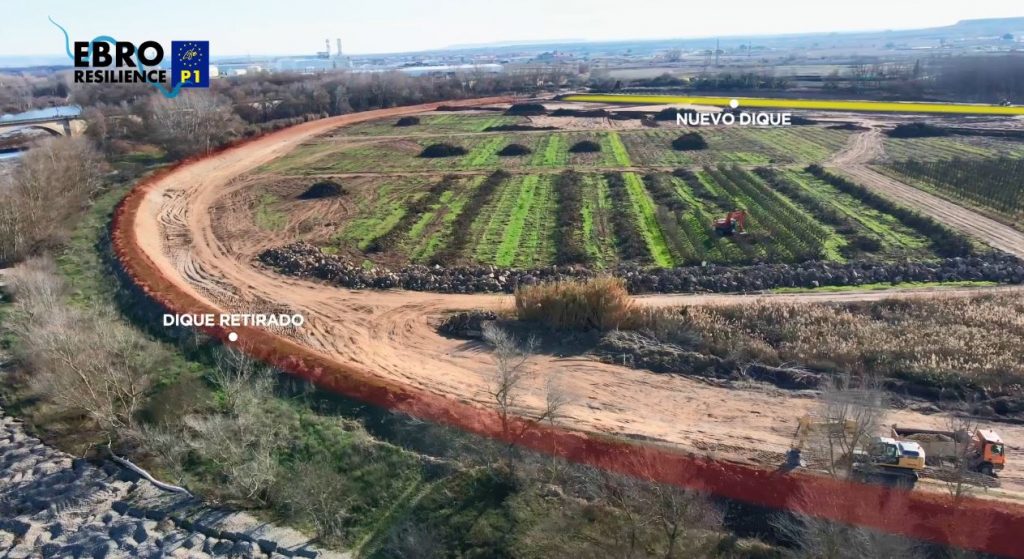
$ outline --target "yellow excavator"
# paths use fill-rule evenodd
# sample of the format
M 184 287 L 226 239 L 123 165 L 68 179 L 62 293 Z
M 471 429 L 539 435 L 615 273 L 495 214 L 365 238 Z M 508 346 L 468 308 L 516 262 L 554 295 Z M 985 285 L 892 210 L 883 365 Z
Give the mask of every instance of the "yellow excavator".
M 853 454 L 839 457 L 840 462 L 849 465 L 853 478 L 865 482 L 876 483 L 910 489 L 914 487 L 925 467 L 926 458 L 924 449 L 915 441 L 901 440 L 890 437 L 867 436 L 863 442 L 855 441 Z M 809 416 L 804 416 L 799 419 L 792 446 L 787 456 L 784 468 L 791 469 L 805 466 L 802 454 L 809 438 L 814 435 L 827 441 L 828 439 L 849 441 L 858 436 L 856 423 L 850 420 L 840 421 L 818 420 Z

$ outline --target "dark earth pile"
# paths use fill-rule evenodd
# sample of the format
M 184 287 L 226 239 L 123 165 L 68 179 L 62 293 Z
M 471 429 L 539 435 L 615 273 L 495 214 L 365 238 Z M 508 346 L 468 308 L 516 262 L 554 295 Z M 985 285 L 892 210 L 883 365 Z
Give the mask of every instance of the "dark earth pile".
M 428 146 L 421 152 L 420 157 L 427 158 L 439 158 L 455 156 L 461 156 L 466 154 L 467 150 L 460 146 L 451 145 L 451 144 L 440 143 L 438 144 L 433 144 Z
M 622 265 L 610 271 L 624 279 L 631 293 L 750 292 L 786 287 L 809 288 L 828 286 L 851 286 L 880 283 L 970 281 L 990 281 L 1007 284 L 1024 284 L 1024 262 L 1006 253 L 990 253 L 981 256 L 959 257 L 929 262 L 880 263 L 876 262 L 809 262 L 797 264 L 760 264 L 738 267 L 712 265 L 661 269 Z M 495 292 L 513 292 L 517 286 L 542 282 L 593 277 L 596 272 L 579 266 L 551 266 L 525 270 L 496 268 L 492 266 L 460 266 L 452 267 L 409 265 L 397 270 L 375 267 L 366 269 L 342 256 L 323 254 L 316 246 L 299 242 L 281 248 L 269 249 L 259 255 L 259 261 L 284 274 L 321 280 L 347 288 L 394 288 L 452 293 Z
M 834 375 L 835 371 L 817 370 L 786 366 L 776 367 L 754 362 L 745 363 L 738 360 L 695 351 L 659 340 L 637 331 L 615 330 L 604 335 L 593 349 L 593 353 L 600 361 L 666 374 L 673 374 L 725 381 L 752 380 L 767 383 L 786 390 L 818 390 L 826 379 Z M 935 410 L 959 410 L 990 418 L 1018 418 L 1024 411 L 1024 400 L 1015 396 L 989 393 L 969 385 L 944 385 L 923 379 L 909 380 L 886 377 L 881 385 L 889 392 L 892 405 L 902 407 L 915 400 L 924 400 L 936 404 Z
M 790 121 L 792 125 L 813 125 L 818 124 L 818 121 L 805 117 L 797 115 L 791 115 Z
M 859 131 L 868 130 L 868 127 L 863 126 L 859 125 L 849 122 L 845 122 L 845 123 L 827 126 L 827 129 L 837 130 L 854 131 Z
M 683 374 L 690 376 L 735 380 L 746 378 L 772 384 L 781 388 L 794 390 L 813 389 L 821 386 L 822 374 L 795 368 L 772 367 L 760 364 L 749 364 L 742 366 L 736 361 L 694 351 L 663 342 L 634 331 L 617 330 L 604 335 L 594 352 L 602 361 L 645 369 L 658 373 Z
M 660 111 L 654 115 L 654 120 L 659 121 L 676 121 L 679 114 L 685 115 L 690 114 L 694 115 L 697 114 L 697 110 L 685 108 L 683 109 L 675 108 L 667 108 Z
M 395 126 L 399 127 L 403 127 L 412 126 L 420 124 L 420 120 L 418 117 L 410 116 L 400 118 L 396 123 Z
M 590 118 L 609 117 L 609 112 L 604 109 L 578 109 L 560 108 L 555 110 L 551 114 L 551 116 L 562 117 L 586 117 Z
M 521 144 L 509 144 L 496 153 L 499 156 L 520 156 L 532 153 L 531 149 Z
M 555 126 L 538 126 L 518 124 L 506 124 L 502 125 L 498 125 L 490 126 L 484 129 L 484 132 L 517 131 L 532 131 L 555 130 L 559 128 Z
M 321 181 L 314 184 L 309 188 L 298 196 L 298 199 L 305 200 L 320 199 L 340 196 L 345 193 L 344 188 L 338 183 L 331 181 Z
M 588 140 L 583 140 L 570 147 L 568 151 L 572 153 L 595 153 L 601 151 L 601 146 L 596 142 Z
M 894 138 L 913 138 L 936 137 L 949 135 L 949 131 L 944 128 L 921 122 L 915 122 L 913 123 L 899 124 L 892 129 L 886 132 L 887 135 Z
M 687 151 L 702 150 L 707 148 L 707 143 L 701 134 L 696 132 L 691 132 L 682 135 L 672 141 L 672 149 L 679 151 Z
M 527 116 L 538 116 L 547 114 L 547 110 L 543 104 L 537 103 L 520 103 L 512 105 L 504 113 L 508 115 Z

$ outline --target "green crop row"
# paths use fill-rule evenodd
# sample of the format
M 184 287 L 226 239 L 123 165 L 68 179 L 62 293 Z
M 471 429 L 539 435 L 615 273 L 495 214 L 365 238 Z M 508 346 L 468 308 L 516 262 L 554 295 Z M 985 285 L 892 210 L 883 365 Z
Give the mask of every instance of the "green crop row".
M 607 133 L 605 136 L 615 164 L 623 167 L 627 167 L 631 166 L 631 162 L 629 154 L 618 133 L 613 131 Z
M 631 204 L 633 215 L 645 240 L 651 256 L 655 264 L 662 267 L 671 267 L 674 263 L 671 251 L 667 245 L 657 218 L 655 205 L 647 193 L 642 180 L 635 172 L 625 172 L 623 176 Z
M 928 240 L 900 223 L 895 217 L 865 205 L 858 200 L 836 189 L 832 186 L 802 171 L 791 170 L 784 173 L 787 178 L 813 196 L 837 209 L 852 220 L 860 224 L 867 234 L 872 235 L 882 242 L 886 254 L 893 256 L 930 255 L 927 250 Z
M 491 174 L 479 184 L 466 201 L 459 205 L 460 211 L 455 212 L 455 217 L 451 220 L 449 229 L 451 233 L 447 243 L 443 248 L 435 248 L 431 251 L 430 262 L 449 264 L 458 260 L 462 257 L 464 251 L 470 244 L 470 240 L 479 238 L 471 235 L 478 234 L 479 228 L 475 225 L 481 220 L 477 219 L 491 203 L 501 190 L 501 186 L 510 178 L 509 174 L 501 169 Z
M 825 256 L 835 257 L 839 255 L 826 255 L 826 242 L 835 232 L 817 223 L 815 219 L 778 194 L 767 189 L 756 177 L 737 167 L 720 167 L 706 171 L 740 206 L 748 212 L 747 219 L 748 226 L 752 233 L 765 236 L 769 242 L 761 243 L 769 259 L 775 261 L 799 261 L 819 259 Z
M 561 166 L 566 164 L 568 160 L 568 154 L 564 136 L 560 134 L 553 134 L 547 137 L 547 141 L 542 148 L 535 153 L 532 162 L 533 166 Z
M 1024 160 L 1004 158 L 969 159 L 961 158 L 934 161 L 906 160 L 895 162 L 888 167 L 916 184 L 924 184 L 941 195 L 995 211 L 1000 217 L 1018 220 L 1024 219 L 1024 187 L 1021 182 L 1024 175 Z

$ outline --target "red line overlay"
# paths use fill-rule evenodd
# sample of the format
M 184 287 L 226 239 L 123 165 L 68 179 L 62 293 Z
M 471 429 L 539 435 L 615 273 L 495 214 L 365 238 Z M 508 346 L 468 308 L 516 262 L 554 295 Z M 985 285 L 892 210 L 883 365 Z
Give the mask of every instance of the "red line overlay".
M 698 457 L 664 446 L 637 443 L 603 435 L 532 422 L 522 417 L 513 417 L 511 429 L 504 429 L 496 411 L 384 379 L 363 368 L 335 362 L 292 341 L 255 327 L 231 328 L 247 341 L 244 351 L 267 364 L 314 384 L 318 388 L 393 411 L 601 469 L 764 507 L 792 511 L 885 532 L 1003 556 L 1024 558 L 1018 535 L 1024 531 L 1024 507 L 1015 503 L 964 497 L 958 502 L 943 494 L 900 490 L 839 480 L 803 472 L 783 473 L 741 464 Z M 126 275 L 147 297 L 171 313 L 215 313 L 219 310 L 185 292 L 165 277 L 135 237 L 134 226 L 147 193 L 157 181 L 194 162 L 197 158 L 160 171 L 138 184 L 118 205 L 112 223 L 112 247 Z M 384 117 L 432 110 L 443 104 L 468 106 L 511 101 L 510 97 L 434 103 L 334 117 L 339 126 Z M 226 343 L 229 330 L 219 327 L 201 328 L 203 332 Z M 229 150 L 242 149 L 254 137 L 203 157 L 208 158 Z

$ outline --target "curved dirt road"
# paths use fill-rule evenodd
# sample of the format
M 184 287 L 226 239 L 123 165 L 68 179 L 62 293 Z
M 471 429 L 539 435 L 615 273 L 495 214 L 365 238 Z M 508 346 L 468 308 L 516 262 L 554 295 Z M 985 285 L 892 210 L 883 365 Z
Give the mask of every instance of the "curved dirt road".
M 197 300 L 221 312 L 249 312 L 280 308 L 306 315 L 306 325 L 300 332 L 278 332 L 326 359 L 354 367 L 378 378 L 411 386 L 459 401 L 487 405 L 492 362 L 487 349 L 476 343 L 448 339 L 437 335 L 430 321 L 451 309 L 499 308 L 511 302 L 503 295 L 452 295 L 397 291 L 351 291 L 279 275 L 256 265 L 241 248 L 246 240 L 218 237 L 209 209 L 224 197 L 248 184 L 238 178 L 316 136 L 339 126 L 364 120 L 417 112 L 414 108 L 398 108 L 316 121 L 290 128 L 181 167 L 147 184 L 141 207 L 131 223 L 133 239 L 162 277 Z M 814 406 L 814 401 L 801 395 L 763 388 L 746 390 L 728 389 L 681 376 L 661 375 L 598 362 L 590 358 L 541 355 L 532 361 L 532 376 L 522 404 L 526 407 L 539 407 L 551 385 L 570 397 L 561 422 L 574 428 L 662 441 L 739 460 L 776 465 L 790 443 L 796 419 Z M 639 298 L 643 303 L 656 305 L 745 302 L 758 296 L 726 296 L 661 295 Z M 893 296 L 885 292 L 777 296 L 787 300 L 867 300 Z M 891 421 L 942 428 L 943 418 L 900 411 L 892 413 Z M 1024 427 L 999 427 L 1007 440 L 1024 440 Z M 931 296 L 931 291 L 917 291 L 902 296 Z

